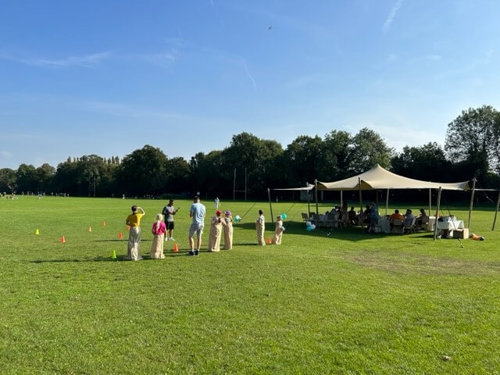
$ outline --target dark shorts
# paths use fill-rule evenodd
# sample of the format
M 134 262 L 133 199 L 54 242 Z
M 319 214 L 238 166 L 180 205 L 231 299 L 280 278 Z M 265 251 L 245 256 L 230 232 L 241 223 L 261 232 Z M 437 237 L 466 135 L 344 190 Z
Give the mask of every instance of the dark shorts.
M 173 230 L 174 228 L 174 222 L 167 222 L 165 223 L 166 225 L 166 229 L 169 230 Z

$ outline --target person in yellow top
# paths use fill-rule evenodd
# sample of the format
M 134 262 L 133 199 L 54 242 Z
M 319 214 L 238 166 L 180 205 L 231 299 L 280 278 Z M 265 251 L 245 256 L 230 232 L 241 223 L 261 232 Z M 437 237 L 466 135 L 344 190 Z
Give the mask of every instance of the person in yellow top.
M 145 211 L 140 207 L 135 205 L 131 207 L 132 213 L 128 216 L 126 220 L 126 224 L 130 227 L 129 233 L 128 246 L 128 250 L 126 259 L 131 260 L 141 260 L 142 258 L 140 255 L 140 245 L 141 235 L 140 224 L 141 218 L 145 215 Z

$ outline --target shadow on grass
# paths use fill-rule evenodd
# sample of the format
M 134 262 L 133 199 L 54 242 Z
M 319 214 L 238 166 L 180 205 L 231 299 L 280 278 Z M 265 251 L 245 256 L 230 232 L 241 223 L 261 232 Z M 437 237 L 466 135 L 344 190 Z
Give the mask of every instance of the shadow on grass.
M 115 259 L 110 256 L 101 256 L 93 258 L 87 259 L 40 259 L 29 261 L 27 262 L 35 264 L 52 263 L 70 263 L 103 262 L 133 262 L 132 260 L 126 259 L 126 255 L 117 255 Z M 181 257 L 190 256 L 189 250 L 181 250 L 178 252 L 168 252 L 164 253 L 165 257 L 164 259 L 169 258 L 176 258 Z M 163 259 L 154 259 L 149 256 L 151 255 L 142 255 L 142 261 L 160 261 Z M 211 252 L 207 250 L 200 250 L 200 254 L 207 254 L 218 253 L 216 252 Z M 255 246 L 255 244 L 239 244 L 236 246 Z M 230 250 L 221 249 L 220 252 L 225 252 Z
M 124 238 L 125 239 L 97 239 L 93 241 L 95 242 L 120 242 L 127 243 L 128 241 L 128 240 Z M 141 239 L 141 243 L 144 242 L 150 242 L 153 240 L 149 239 Z
M 338 228 L 319 228 L 309 231 L 306 228 L 305 223 L 302 222 L 284 221 L 285 231 L 285 235 L 290 234 L 314 237 L 327 237 L 340 240 L 357 242 L 358 241 L 395 237 L 419 239 L 433 239 L 433 232 L 420 232 L 409 234 L 374 233 L 367 233 L 365 228 L 360 227 Z M 241 223 L 233 225 L 236 228 L 241 228 L 247 230 L 255 230 L 255 223 Z M 274 231 L 274 225 L 271 223 L 266 223 L 266 238 Z

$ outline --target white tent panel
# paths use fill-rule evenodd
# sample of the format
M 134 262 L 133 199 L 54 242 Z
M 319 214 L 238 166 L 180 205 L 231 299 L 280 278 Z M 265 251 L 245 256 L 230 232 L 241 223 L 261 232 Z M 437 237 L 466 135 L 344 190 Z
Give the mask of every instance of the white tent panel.
M 356 176 L 341 180 L 332 182 L 318 182 L 318 190 L 361 190 L 384 189 L 428 189 L 459 190 L 459 191 L 470 190 L 468 181 L 453 183 L 445 183 L 425 181 L 408 178 L 393 173 L 383 168 L 379 164 L 369 170 Z

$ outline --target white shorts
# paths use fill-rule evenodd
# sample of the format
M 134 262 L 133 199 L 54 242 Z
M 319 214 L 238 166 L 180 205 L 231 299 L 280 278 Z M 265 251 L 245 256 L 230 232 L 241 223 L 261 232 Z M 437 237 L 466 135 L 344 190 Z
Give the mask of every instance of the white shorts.
M 201 236 L 203 232 L 204 225 L 202 224 L 192 223 L 189 229 L 189 238 L 192 238 L 196 232 L 197 237 L 201 237 Z

